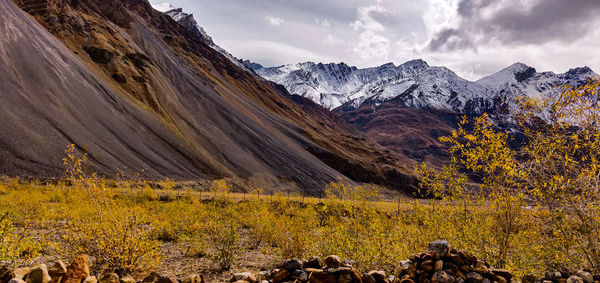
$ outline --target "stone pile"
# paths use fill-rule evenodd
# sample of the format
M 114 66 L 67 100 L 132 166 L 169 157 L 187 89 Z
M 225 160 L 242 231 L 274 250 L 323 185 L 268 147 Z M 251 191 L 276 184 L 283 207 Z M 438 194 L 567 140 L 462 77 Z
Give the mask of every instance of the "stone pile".
M 44 264 L 31 268 L 24 268 L 12 269 L 0 268 L 0 283 L 204 283 L 203 277 L 195 275 L 189 276 L 182 280 L 161 276 L 154 272 L 140 281 L 136 281 L 129 275 L 120 276 L 114 273 L 110 273 L 100 277 L 99 279 L 95 276 L 91 275 L 88 263 L 88 258 L 85 254 L 74 259 L 72 263 L 68 266 L 59 260 L 49 267 Z
M 395 274 L 389 274 L 384 271 L 373 270 L 362 274 L 355 268 L 356 264 L 351 260 L 342 260 L 339 256 L 331 255 L 323 259 L 316 257 L 312 257 L 307 260 L 291 259 L 285 260 L 277 269 L 255 273 L 249 272 L 235 273 L 229 281 L 237 283 L 298 283 L 302 282 L 321 283 L 502 283 L 517 282 L 511 273 L 504 269 L 493 268 L 487 263 L 468 252 L 450 249 L 447 241 L 436 241 L 429 244 L 426 252 L 412 255 L 406 260 L 399 262 L 399 272 Z M 60 260 L 50 265 L 42 264 L 32 268 L 5 269 L 0 267 L 0 283 L 205 283 L 203 276 L 192 275 L 182 279 L 162 276 L 154 272 L 139 282 L 128 275 L 120 276 L 114 273 L 106 274 L 98 278 L 90 274 L 87 256 L 83 255 L 74 259 L 68 267 Z M 594 275 L 590 272 L 583 270 L 572 272 L 566 269 L 555 272 L 546 272 L 543 276 L 527 275 L 520 279 L 522 283 L 600 283 L 600 275 Z
M 600 282 L 600 275 L 593 275 L 590 271 L 580 270 L 576 272 L 572 272 L 564 268 L 560 271 L 552 272 L 546 272 L 544 276 L 540 278 L 534 275 L 527 275 L 522 278 L 522 283 L 596 283 Z
M 400 262 L 400 272 L 396 274 L 388 274 L 383 271 L 375 270 L 360 274 L 353 266 L 354 261 L 341 261 L 338 256 L 332 255 L 322 260 L 318 257 L 314 257 L 306 261 L 301 261 L 297 259 L 289 259 L 283 262 L 280 268 L 269 272 L 262 272 L 256 277 L 249 273 L 237 274 L 229 281 L 239 283 L 253 283 L 257 282 L 264 283 L 270 282 L 274 283 L 291 282 L 332 283 L 352 283 L 356 282 L 375 283 L 508 283 L 514 278 L 508 270 L 493 268 L 486 262 L 467 252 L 450 249 L 447 241 L 436 241 L 429 244 L 427 252 L 413 255 L 407 260 Z M 553 282 L 557 283 L 589 283 L 587 282 Z

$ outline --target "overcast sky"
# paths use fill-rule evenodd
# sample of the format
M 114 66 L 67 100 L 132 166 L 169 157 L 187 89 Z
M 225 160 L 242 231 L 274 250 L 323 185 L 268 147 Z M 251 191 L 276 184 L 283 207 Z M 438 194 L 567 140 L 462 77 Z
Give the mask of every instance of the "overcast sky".
M 448 67 L 464 78 L 476 79 L 495 72 L 517 61 L 533 66 L 539 71 L 565 72 L 571 67 L 588 66 L 600 73 L 600 0 L 150 0 L 154 4 L 168 2 L 193 14 L 198 23 L 211 35 L 216 43 L 237 57 L 257 62 L 266 66 L 273 66 L 307 61 L 324 62 L 342 62 L 359 67 L 369 67 L 391 62 L 398 64 L 420 57 L 430 64 Z

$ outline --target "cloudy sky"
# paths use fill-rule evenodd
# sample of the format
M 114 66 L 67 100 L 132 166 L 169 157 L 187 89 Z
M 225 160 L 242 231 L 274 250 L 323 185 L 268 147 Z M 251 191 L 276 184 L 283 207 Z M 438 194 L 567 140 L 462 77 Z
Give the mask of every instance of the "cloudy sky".
M 391 62 L 398 64 L 416 58 L 422 58 L 431 65 L 447 66 L 466 79 L 476 79 L 495 72 L 517 61 L 530 65 L 541 71 L 563 72 L 575 66 L 588 66 L 600 73 L 600 0 L 150 0 L 154 4 L 168 2 L 193 14 L 198 23 L 212 36 L 214 41 L 237 57 L 247 59 L 269 66 L 308 61 L 327 62 L 342 62 L 359 67 L 369 67 Z

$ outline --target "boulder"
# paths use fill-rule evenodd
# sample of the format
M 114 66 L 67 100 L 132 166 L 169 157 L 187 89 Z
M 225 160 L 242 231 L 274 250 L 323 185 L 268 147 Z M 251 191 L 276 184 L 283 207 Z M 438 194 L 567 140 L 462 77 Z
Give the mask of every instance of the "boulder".
M 362 276 L 362 282 L 365 283 L 376 283 L 375 279 L 369 274 L 367 273 L 363 273 Z
M 484 280 L 483 276 L 481 274 L 474 272 L 470 272 L 465 275 L 466 277 L 465 282 L 468 283 L 482 283 Z
M 443 261 L 441 260 L 437 260 L 436 262 L 435 260 L 434 267 L 434 271 L 442 271 L 443 265 Z
M 280 270 L 274 270 L 272 276 L 272 282 L 274 283 L 283 282 L 287 280 L 290 276 L 290 271 L 289 273 L 286 269 L 282 269 Z
M 111 274 L 107 274 L 100 279 L 100 283 L 120 283 L 120 279 L 118 275 L 115 273 L 109 273 Z
M 478 260 L 475 264 L 473 268 L 472 269 L 473 272 L 476 272 L 480 274 L 487 274 L 489 271 L 488 267 L 486 266 L 485 262 Z
M 83 283 L 96 283 L 98 282 L 96 277 L 94 276 L 88 276 L 88 277 L 84 279 Z
M 303 269 L 310 268 L 320 269 L 324 267 L 324 263 L 322 259 L 321 258 L 317 256 L 312 256 L 314 257 L 310 257 L 307 261 L 303 263 Z
M 30 270 L 25 277 L 25 281 L 28 283 L 47 283 L 51 281 L 52 279 L 49 274 L 48 271 L 46 264 L 42 264 L 38 266 L 31 269 Z
M 14 279 L 14 274 L 13 270 L 9 269 L 5 267 L 0 267 L 0 283 L 6 283 L 12 279 L 13 277 Z
M 324 260 L 324 263 L 327 267 L 332 268 L 336 268 L 340 267 L 341 263 L 339 256 L 335 255 L 329 255 L 331 256 L 327 256 Z
M 74 259 L 71 264 L 67 268 L 65 275 L 61 279 L 60 283 L 80 283 L 84 280 L 90 275 L 88 263 L 88 255 L 81 255 Z
M 305 271 L 308 274 L 309 278 L 308 282 L 315 283 L 336 283 L 338 278 L 335 274 L 327 272 L 321 269 L 306 268 Z
M 452 283 L 454 280 L 453 276 L 450 275 L 444 271 L 436 271 L 431 278 L 431 282 L 436 283 Z
M 282 267 L 284 269 L 290 272 L 294 270 L 301 269 L 302 269 L 302 263 L 299 259 L 293 258 L 291 259 L 287 259 L 283 262 Z
M 27 283 L 21 279 L 15 278 L 12 279 L 7 282 L 10 283 Z
M 538 282 L 538 277 L 532 274 L 528 274 L 523 276 L 521 282 L 524 283 L 534 283 Z
M 12 278 L 10 279 L 19 279 L 24 280 L 26 276 L 30 271 L 30 268 L 16 268 L 18 269 L 14 269 L 11 274 L 12 274 Z
M 253 283 L 257 281 L 255 275 L 250 272 L 243 272 L 239 273 L 235 273 L 230 281 L 230 282 L 234 282 L 242 280 L 243 281 L 247 281 Z
M 197 275 L 190 275 L 186 277 L 180 282 L 183 283 L 203 283 L 204 281 L 202 277 Z
M 259 272 L 258 273 L 258 280 L 269 280 L 271 277 L 271 273 L 268 271 L 261 271 Z
M 122 283 L 136 283 L 136 280 L 132 277 L 129 275 L 125 275 L 119 279 L 119 282 Z M 196 281 L 199 282 L 201 281 Z M 189 282 L 192 283 L 194 282 Z
M 57 260 L 49 269 L 48 267 L 48 272 L 53 281 L 60 281 L 61 278 L 66 274 L 67 270 L 66 265 L 61 260 Z
M 177 279 L 169 277 L 162 276 L 154 272 L 150 272 L 152 273 L 146 277 L 142 280 L 142 282 L 147 283 L 179 283 Z
M 501 269 L 493 268 L 489 270 L 493 274 L 502 277 L 508 281 L 510 281 L 511 280 L 513 276 L 511 272 L 505 269 Z
M 435 251 L 440 257 L 444 257 L 448 255 L 449 247 L 448 241 L 444 240 L 439 240 L 432 242 L 427 245 L 427 250 L 430 251 Z
M 376 283 L 384 283 L 388 282 L 387 278 L 386 277 L 386 273 L 383 271 L 377 271 L 373 270 L 373 271 L 368 272 L 368 276 L 369 275 L 374 279 Z
M 299 281 L 304 281 L 308 280 L 308 275 L 305 271 L 298 269 L 293 271 L 292 271 L 290 275 L 291 277 L 292 278 Z
M 594 282 L 594 278 L 592 274 L 591 273 L 586 271 L 581 270 L 577 272 L 576 273 L 575 275 L 581 278 L 584 282 L 585 283 L 592 283 Z
M 569 277 L 566 282 L 569 283 L 584 283 L 583 279 L 581 277 L 574 275 L 573 275 Z

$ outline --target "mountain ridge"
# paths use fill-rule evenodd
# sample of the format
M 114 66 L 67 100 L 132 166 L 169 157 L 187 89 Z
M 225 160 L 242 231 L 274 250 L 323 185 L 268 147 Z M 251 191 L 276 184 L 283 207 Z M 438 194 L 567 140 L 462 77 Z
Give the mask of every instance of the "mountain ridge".
M 376 67 L 360 69 L 342 62 L 328 64 L 308 62 L 271 67 L 263 67 L 259 65 L 246 64 L 264 78 L 283 85 L 292 93 L 306 97 L 331 110 L 340 107 L 346 109 L 356 109 L 366 101 L 377 105 L 401 95 L 407 96 L 401 101 L 405 106 L 421 109 L 451 110 L 461 113 L 480 113 L 489 111 L 498 106 L 498 97 L 503 103 L 519 94 L 538 95 L 554 86 L 562 84 L 578 84 L 590 78 L 599 76 L 588 67 L 573 68 L 562 74 L 547 72 L 538 73 L 536 69 L 522 63 L 516 63 L 493 74 L 474 81 L 465 80 L 446 67 L 431 66 L 421 59 L 414 59 L 399 65 L 389 63 Z M 413 94 L 405 94 L 412 87 Z

